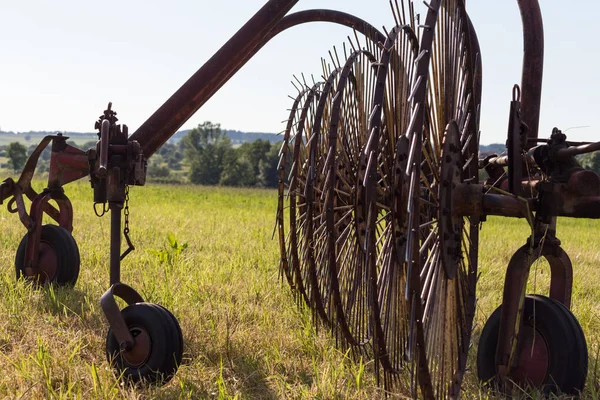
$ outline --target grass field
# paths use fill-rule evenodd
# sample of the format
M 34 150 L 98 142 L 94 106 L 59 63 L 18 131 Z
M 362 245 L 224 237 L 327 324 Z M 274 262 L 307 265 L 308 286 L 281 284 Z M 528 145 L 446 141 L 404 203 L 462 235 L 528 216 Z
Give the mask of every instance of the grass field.
M 279 398 L 362 399 L 381 398 L 384 394 L 375 384 L 370 360 L 354 360 L 337 349 L 325 329 L 316 330 L 309 313 L 297 307 L 287 286 L 280 281 L 278 274 L 279 251 L 277 241 L 272 239 L 276 202 L 276 191 L 182 186 L 158 186 L 136 187 L 131 190 L 131 237 L 137 249 L 123 261 L 122 281 L 135 287 L 147 301 L 159 303 L 170 309 L 179 319 L 185 340 L 183 365 L 170 383 L 158 388 L 134 388 L 115 379 L 104 355 L 107 325 L 99 306 L 99 297 L 108 287 L 108 253 L 109 217 L 97 218 L 92 210 L 92 191 L 86 182 L 68 185 L 66 189 L 75 209 L 74 235 L 81 252 L 81 274 L 74 289 L 46 288 L 38 291 L 14 277 L 14 253 L 25 231 L 16 217 L 5 210 L 0 211 L 0 261 L 3 267 L 0 271 L 0 398 L 64 398 L 107 399 L 235 398 L 262 399 Z M 600 374 L 593 362 L 600 346 L 600 226 L 596 221 L 560 220 L 558 230 L 560 238 L 575 267 L 575 281 L 572 307 L 585 332 L 591 358 L 585 397 L 597 398 Z M 500 302 L 505 268 L 513 252 L 524 243 L 528 234 L 526 221 L 490 218 L 481 231 L 479 297 L 470 366 L 465 378 L 463 398 L 490 398 L 477 382 L 473 361 L 479 334 L 487 317 Z M 167 249 L 168 234 L 189 245 L 174 262 L 161 261 L 155 252 Z M 541 263 L 532 270 L 531 290 L 543 294 L 549 283 L 549 272 Z

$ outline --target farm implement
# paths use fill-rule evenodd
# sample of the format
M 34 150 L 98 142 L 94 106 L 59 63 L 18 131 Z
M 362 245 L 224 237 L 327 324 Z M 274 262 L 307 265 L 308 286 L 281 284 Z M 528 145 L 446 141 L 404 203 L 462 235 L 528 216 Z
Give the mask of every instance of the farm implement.
M 557 217 L 600 218 L 600 176 L 579 166 L 575 156 L 600 149 L 600 143 L 573 143 L 556 127 L 548 138 L 538 138 L 543 62 L 543 29 L 538 0 L 517 0 L 523 21 L 524 55 L 521 84 L 513 86 L 509 112 L 506 154 L 479 157 L 481 86 L 481 54 L 477 37 L 462 0 L 433 0 L 425 3 L 424 19 L 415 12 L 412 1 L 391 2 L 394 28 L 382 32 L 356 16 L 333 10 L 309 10 L 287 14 L 298 0 L 270 0 L 131 136 L 110 104 L 97 121 L 98 143 L 86 152 L 67 144 L 68 138 L 59 134 L 46 137 L 30 156 L 18 181 L 7 179 L 0 184 L 0 199 L 8 202 L 9 212 L 17 213 L 27 232 L 16 251 L 16 274 L 36 285 L 75 285 L 80 270 L 79 249 L 72 235 L 73 210 L 62 186 L 87 176 L 93 189 L 96 214 L 110 213 L 110 287 L 99 300 L 110 328 L 106 340 L 106 355 L 118 374 L 133 381 L 166 382 L 175 374 L 183 356 L 183 336 L 176 317 L 164 307 L 148 303 L 120 278 L 121 262 L 134 247 L 128 236 L 129 187 L 146 183 L 146 162 L 214 93 L 275 35 L 294 26 L 316 21 L 347 25 L 353 37 L 323 65 L 323 81 L 309 83 L 300 79 L 284 133 L 280 155 L 277 224 L 281 255 L 280 270 L 294 292 L 334 334 L 342 347 L 373 358 L 377 376 L 387 390 L 406 390 L 411 397 L 458 398 L 471 340 L 476 297 L 479 228 L 488 215 L 524 218 L 532 231 L 510 260 L 506 273 L 502 303 L 484 325 L 477 353 L 477 371 L 480 382 L 509 394 L 515 385 L 537 387 L 545 393 L 576 394 L 583 390 L 587 373 L 588 354 L 585 336 L 570 309 L 573 267 L 556 234 Z M 547 259 L 552 273 L 549 296 L 525 294 L 531 265 L 539 258 Z M 40 155 L 47 146 L 52 146 L 47 188 L 38 194 L 30 185 Z M 43 226 L 44 213 L 57 223 Z M 129 304 L 120 310 L 116 298 Z M 124 238 L 128 250 L 120 253 Z M 480 171 L 488 177 L 480 183 Z M 28 209 L 24 197 L 32 202 Z

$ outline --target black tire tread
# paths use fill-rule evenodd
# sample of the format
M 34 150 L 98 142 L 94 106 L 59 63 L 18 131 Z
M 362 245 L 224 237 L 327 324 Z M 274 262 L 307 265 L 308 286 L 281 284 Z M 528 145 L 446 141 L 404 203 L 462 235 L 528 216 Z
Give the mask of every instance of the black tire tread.
M 179 325 L 173 315 L 163 307 L 149 303 L 136 303 L 126 307 L 121 311 L 128 326 L 136 325 L 144 328 L 149 334 L 151 341 L 151 352 L 146 363 L 138 367 L 129 367 L 120 355 L 120 347 L 110 328 L 108 332 L 106 342 L 106 354 L 108 360 L 116 371 L 118 376 L 122 374 L 124 379 L 134 383 L 142 382 L 163 384 L 168 382 L 175 374 L 180 363 L 183 345 L 179 335 Z
M 537 295 L 528 295 L 525 300 L 524 313 L 524 319 L 533 314 L 534 302 L 536 309 L 536 325 L 545 332 L 549 340 L 559 344 L 549 350 L 551 354 L 550 368 L 555 370 L 540 389 L 546 393 L 553 393 L 558 392 L 575 395 L 582 391 L 587 376 L 588 360 L 587 346 L 583 332 L 574 315 L 562 304 L 545 296 Z M 501 305 L 492 314 L 486 323 L 481 334 L 477 355 L 477 367 L 479 380 L 484 384 L 497 385 L 495 359 L 495 352 L 498 339 L 498 332 L 501 315 Z M 553 363 L 552 358 L 553 353 L 557 361 Z
M 41 227 L 41 240 L 51 245 L 56 253 L 57 257 L 57 270 L 55 276 L 48 282 L 60 286 L 74 286 L 78 278 L 80 270 L 80 253 L 76 241 L 68 230 L 62 227 L 55 225 L 48 224 Z M 15 270 L 17 279 L 24 275 L 25 250 L 28 239 L 26 234 L 21 241 L 18 247 L 15 258 Z

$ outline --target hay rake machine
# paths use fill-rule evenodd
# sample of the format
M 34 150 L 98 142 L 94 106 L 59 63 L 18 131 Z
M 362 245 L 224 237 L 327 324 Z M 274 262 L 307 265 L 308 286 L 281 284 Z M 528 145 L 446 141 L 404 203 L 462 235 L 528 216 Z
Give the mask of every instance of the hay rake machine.
M 19 180 L 6 179 L 0 186 L 0 197 L 28 229 L 15 255 L 16 273 L 36 284 L 75 285 L 79 271 L 79 251 L 72 233 L 73 210 L 62 186 L 89 176 L 97 213 L 110 212 L 110 287 L 100 300 L 110 327 L 106 344 L 107 356 L 117 371 L 133 381 L 165 382 L 175 374 L 181 360 L 183 340 L 177 319 L 162 306 L 146 303 L 134 289 L 120 281 L 121 261 L 133 248 L 128 236 L 128 187 L 145 183 L 146 161 L 232 76 L 275 35 L 296 25 L 320 20 L 353 28 L 354 36 L 340 55 L 332 55 L 331 63 L 323 62 L 323 82 L 300 83 L 290 114 L 281 151 L 277 222 L 281 252 L 281 271 L 297 295 L 332 330 L 343 347 L 374 357 L 378 375 L 388 389 L 408 388 L 412 397 L 437 398 L 458 397 L 466 366 L 475 308 L 479 226 L 488 214 L 527 219 L 533 232 L 508 264 L 502 305 L 493 313 L 482 332 L 477 359 L 479 380 L 508 391 L 513 383 L 536 386 L 547 392 L 581 392 L 587 373 L 587 346 L 579 323 L 569 311 L 573 268 L 556 235 L 556 217 L 600 218 L 600 177 L 578 166 L 574 156 L 600 149 L 600 143 L 572 143 L 556 128 L 548 140 L 537 139 L 543 62 L 543 28 L 537 0 L 518 0 L 524 27 L 524 60 L 521 86 L 513 87 L 506 155 L 478 159 L 481 61 L 478 41 L 462 0 L 432 0 L 426 4 L 424 19 L 415 13 L 412 1 L 391 2 L 394 29 L 382 32 L 355 16 L 333 10 L 307 10 L 286 15 L 298 0 L 269 0 L 237 33 L 132 135 L 118 121 L 110 103 L 96 123 L 99 139 L 95 148 L 84 151 L 68 145 L 63 135 L 47 136 L 31 155 Z M 552 278 L 549 296 L 526 296 L 525 288 L 531 263 L 542 256 L 550 262 Z M 50 143 L 52 152 L 47 189 L 37 194 L 30 184 L 40 154 Z M 44 213 L 56 221 L 58 225 L 41 225 Z M 485 169 L 490 179 L 479 184 L 479 169 Z M 123 299 L 128 305 L 121 311 L 115 298 Z M 129 248 L 121 255 L 122 237 Z M 32 200 L 28 211 L 23 196 Z

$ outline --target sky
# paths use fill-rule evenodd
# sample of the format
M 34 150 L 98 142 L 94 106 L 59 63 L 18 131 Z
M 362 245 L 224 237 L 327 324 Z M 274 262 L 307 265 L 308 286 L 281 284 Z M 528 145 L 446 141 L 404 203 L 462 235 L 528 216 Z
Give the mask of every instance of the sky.
M 105 0 L 100 3 L 75 0 L 44 0 L 12 1 L 0 0 L 0 130 L 24 132 L 32 130 L 93 132 L 94 123 L 110 100 L 120 119 L 133 132 L 207 60 L 264 4 L 265 0 L 173 0 L 169 2 L 154 0 Z M 191 118 L 182 128 L 191 128 L 207 120 L 221 124 L 224 128 L 252 132 L 280 132 L 295 90 L 290 82 L 293 74 L 320 77 L 320 61 L 334 45 L 340 47 L 351 30 L 333 24 L 312 23 L 287 30 L 271 41 Z M 545 46 L 544 79 L 539 137 L 548 137 L 554 125 L 562 129 L 585 126 L 567 131 L 570 140 L 600 141 L 600 45 L 595 21 L 600 13 L 600 2 L 588 0 L 540 0 L 544 20 Z M 481 121 L 481 144 L 505 143 L 512 86 L 520 81 L 522 58 L 522 27 L 516 0 L 467 0 L 467 8 L 480 39 L 483 64 L 483 93 Z M 393 21 L 387 0 L 299 0 L 293 11 L 315 8 L 337 9 L 357 15 L 379 28 L 392 28 Z M 425 15 L 425 7 L 417 0 L 414 5 Z

